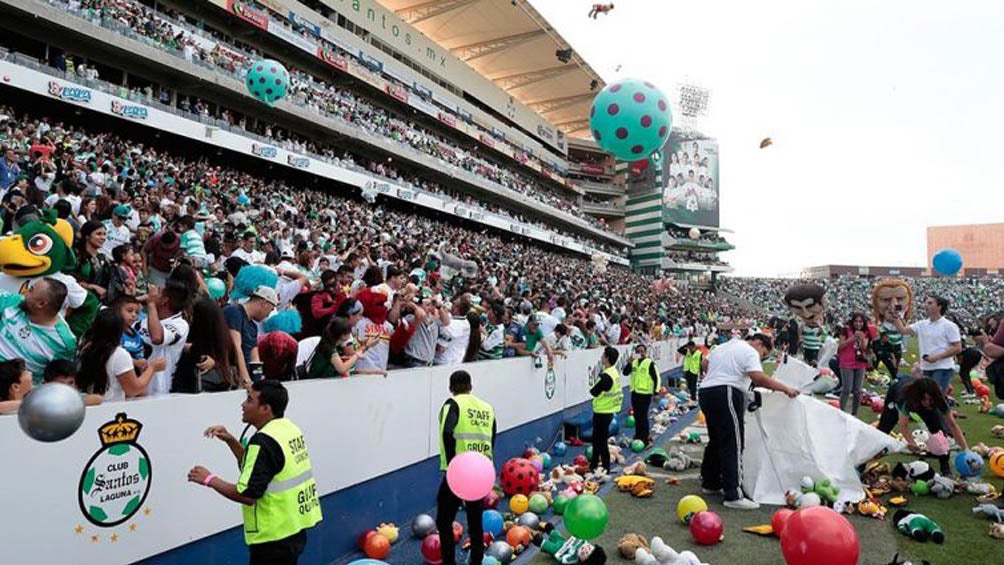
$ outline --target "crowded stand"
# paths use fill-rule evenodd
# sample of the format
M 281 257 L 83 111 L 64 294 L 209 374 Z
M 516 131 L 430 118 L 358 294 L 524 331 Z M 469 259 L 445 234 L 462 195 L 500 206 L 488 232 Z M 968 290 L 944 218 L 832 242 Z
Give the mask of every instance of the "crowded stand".
M 386 109 L 377 107 L 351 90 L 319 79 L 302 70 L 290 68 L 291 88 L 289 96 L 292 103 L 373 134 L 388 138 L 587 222 L 594 227 L 607 230 L 606 224 L 582 212 L 575 200 L 554 192 L 528 176 L 499 166 L 476 154 L 477 149 L 467 149 Z M 151 45 L 235 77 L 242 82 L 248 65 L 263 54 L 211 29 L 195 29 L 183 23 L 183 15 L 175 14 L 173 18 L 139 3 L 128 0 L 49 0 L 52 4 L 60 6 L 89 20 L 134 38 L 144 39 Z M 51 64 L 56 68 L 92 80 L 99 78 L 97 69 L 84 63 L 75 63 L 72 54 L 58 56 Z M 293 135 L 269 135 L 270 126 L 261 125 L 256 133 L 277 141 L 291 140 L 293 144 L 323 155 L 331 153 L 313 142 Z M 209 114 L 210 106 L 182 98 L 179 107 L 197 114 Z M 241 122 L 230 109 L 217 110 L 217 116 L 232 124 Z M 325 47 L 346 56 L 339 47 L 325 42 Z M 543 162 L 527 156 L 541 166 L 546 166 Z M 323 41 L 301 31 L 312 40 Z
M 421 215 L 407 206 L 332 195 L 273 175 L 255 175 L 207 158 L 190 159 L 153 145 L 4 107 L 0 111 L 0 131 L 4 157 L 0 170 L 4 231 L 18 233 L 65 220 L 73 227 L 76 262 L 48 296 L 46 319 L 62 328 L 60 347 L 18 353 L 18 343 L 0 344 L 6 359 L 24 358 L 36 383 L 44 380 L 50 362 L 87 357 L 90 361 L 77 380 L 82 390 L 112 400 L 149 394 L 226 390 L 261 375 L 282 378 L 379 373 L 398 367 L 457 363 L 519 355 L 559 356 L 563 350 L 705 332 L 727 309 L 711 291 L 686 286 L 656 293 L 651 280 L 622 269 L 601 270 L 589 261 L 500 234 Z M 312 339 L 301 353 L 296 338 Z

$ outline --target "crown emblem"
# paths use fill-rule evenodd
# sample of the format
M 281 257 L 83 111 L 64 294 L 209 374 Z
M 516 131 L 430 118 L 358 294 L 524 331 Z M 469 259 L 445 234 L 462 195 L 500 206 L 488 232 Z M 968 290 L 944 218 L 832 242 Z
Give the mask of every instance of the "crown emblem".
M 99 428 L 99 436 L 102 446 L 121 443 L 135 443 L 140 433 L 143 426 L 140 422 L 132 419 L 128 419 L 125 413 L 118 413 L 113 421 L 107 423 Z

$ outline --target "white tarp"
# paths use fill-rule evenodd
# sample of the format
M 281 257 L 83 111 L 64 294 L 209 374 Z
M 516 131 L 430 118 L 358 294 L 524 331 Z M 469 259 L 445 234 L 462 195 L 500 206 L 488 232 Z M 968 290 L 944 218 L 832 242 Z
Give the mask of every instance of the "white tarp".
M 808 385 L 812 383 L 816 376 L 819 375 L 819 370 L 810 366 L 798 359 L 791 356 L 786 356 L 784 363 L 778 365 L 772 376 L 776 379 L 798 390 L 805 390 Z
M 855 467 L 867 461 L 884 450 L 895 451 L 899 448 L 897 441 L 858 419 L 812 397 L 803 395 L 791 400 L 783 394 L 763 390 L 762 394 L 763 406 L 754 413 L 747 413 L 745 420 L 745 449 L 743 461 L 743 488 L 754 501 L 764 504 L 784 505 L 784 491 L 799 488 L 800 479 L 807 475 L 815 479 L 828 478 L 841 489 L 840 501 L 857 501 L 865 496 Z

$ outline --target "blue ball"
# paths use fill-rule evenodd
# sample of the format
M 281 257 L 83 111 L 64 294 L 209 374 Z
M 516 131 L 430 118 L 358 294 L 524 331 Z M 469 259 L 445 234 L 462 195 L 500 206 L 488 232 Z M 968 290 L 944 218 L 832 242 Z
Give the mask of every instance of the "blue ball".
M 389 565 L 385 562 L 380 560 L 372 559 L 360 559 L 352 562 L 347 565 Z
M 562 456 L 566 453 L 567 449 L 567 445 L 563 442 L 557 442 L 554 446 L 553 451 L 554 449 L 554 454 L 558 456 Z
M 609 429 L 609 434 L 612 436 L 619 434 L 619 424 L 618 420 L 616 416 L 614 416 L 610 424 Z
M 482 565 L 501 565 L 500 561 L 493 556 L 485 555 L 482 561 Z
M 504 530 L 504 520 L 502 514 L 495 510 L 489 509 L 482 512 L 482 520 L 483 532 L 492 534 L 493 538 L 498 538 Z
M 983 458 L 978 454 L 972 451 L 959 452 L 955 459 L 955 465 L 956 469 L 963 478 L 969 478 L 981 475 L 984 464 Z
M 958 273 L 961 269 L 963 265 L 963 261 L 961 255 L 957 250 L 950 248 L 946 248 L 938 251 L 932 258 L 933 268 L 936 273 L 946 276 L 952 276 Z

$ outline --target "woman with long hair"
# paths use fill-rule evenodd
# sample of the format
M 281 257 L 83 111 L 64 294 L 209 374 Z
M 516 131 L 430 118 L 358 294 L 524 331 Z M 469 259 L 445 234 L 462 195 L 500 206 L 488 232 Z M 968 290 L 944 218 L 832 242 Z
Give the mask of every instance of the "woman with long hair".
M 874 337 L 864 314 L 855 311 L 848 321 L 846 326 L 839 335 L 838 346 L 838 360 L 841 379 L 840 404 L 841 410 L 856 416 L 859 408 L 865 371 L 868 367 L 867 355 Z M 852 396 L 852 403 L 849 411 L 847 403 Z
M 217 392 L 230 390 L 237 387 L 237 379 L 235 373 L 237 352 L 221 309 L 218 304 L 206 295 L 201 295 L 191 304 L 192 319 L 199 322 L 191 324 L 187 343 L 179 361 L 173 381 L 172 391 L 192 393 L 199 392 Z
M 355 372 L 355 365 L 365 352 L 376 344 L 379 340 L 379 336 L 373 336 L 359 348 L 352 334 L 352 325 L 349 319 L 335 316 L 322 333 L 321 337 L 311 357 L 306 378 L 322 378 L 347 377 Z
M 899 413 L 899 427 L 909 449 L 914 452 L 919 452 L 920 448 L 914 441 L 910 426 L 913 415 L 923 421 L 931 435 L 942 433 L 955 439 L 961 451 L 969 450 L 966 438 L 956 422 L 945 396 L 937 382 L 927 376 L 914 379 L 903 385 L 900 390 L 896 407 Z M 949 454 L 938 454 L 941 475 L 952 477 L 952 468 L 949 462 Z
M 77 267 L 73 274 L 83 288 L 93 293 L 102 301 L 105 297 L 110 277 L 110 262 L 100 251 L 107 238 L 107 230 L 101 222 L 91 220 L 84 223 L 79 232 L 79 238 L 75 243 L 74 248 L 77 258 Z
M 482 329 L 483 321 L 480 314 L 472 310 L 467 316 L 467 320 L 470 326 L 470 335 L 463 359 L 463 362 L 471 362 L 477 360 L 483 338 Z
M 106 402 L 145 395 L 149 384 L 154 374 L 166 368 L 166 359 L 162 357 L 150 361 L 137 377 L 131 356 L 121 345 L 124 322 L 115 308 L 107 308 L 98 313 L 84 338 L 79 352 L 80 370 L 77 376 L 78 385 L 82 391 L 103 395 Z

